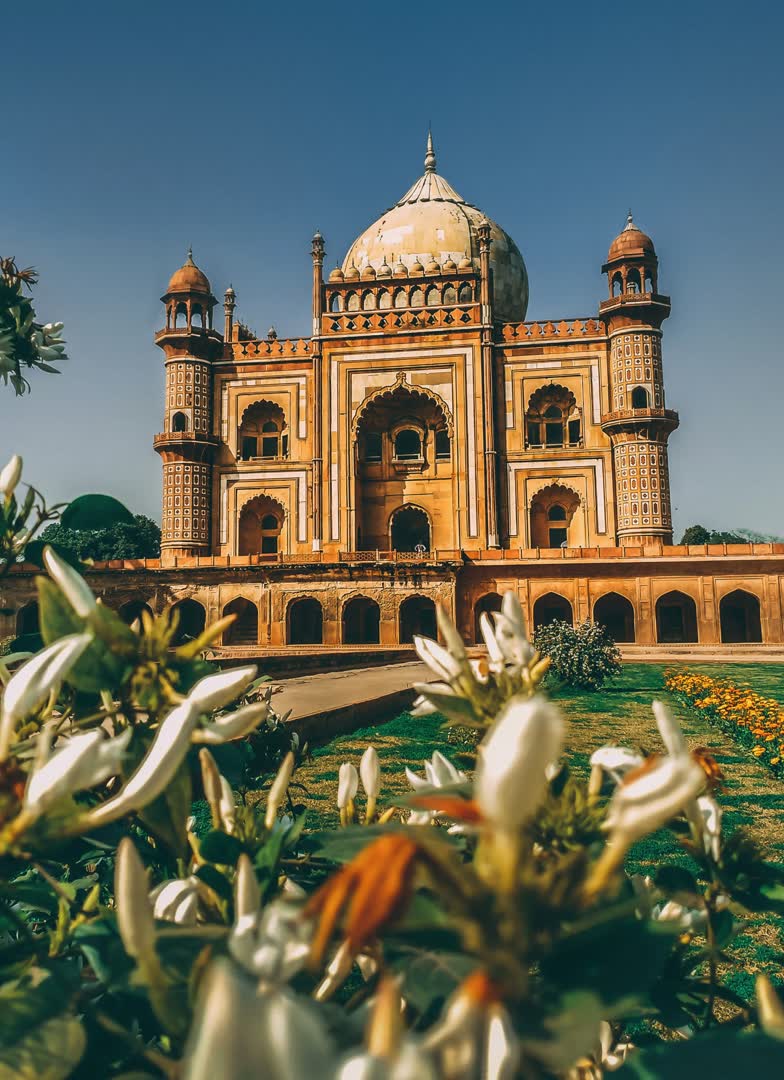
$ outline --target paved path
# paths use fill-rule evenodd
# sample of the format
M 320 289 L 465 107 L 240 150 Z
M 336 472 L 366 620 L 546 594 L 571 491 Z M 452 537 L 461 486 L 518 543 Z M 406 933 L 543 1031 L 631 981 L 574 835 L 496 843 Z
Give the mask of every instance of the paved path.
M 403 708 L 413 700 L 414 694 L 412 688 L 415 683 L 431 681 L 433 676 L 425 664 L 417 661 L 369 668 L 330 672 L 273 680 L 273 707 L 279 715 L 291 710 L 291 720 L 306 738 L 330 737 L 340 731 L 348 730 L 359 721 L 373 722 L 374 714 L 381 713 L 387 718 L 390 709 Z

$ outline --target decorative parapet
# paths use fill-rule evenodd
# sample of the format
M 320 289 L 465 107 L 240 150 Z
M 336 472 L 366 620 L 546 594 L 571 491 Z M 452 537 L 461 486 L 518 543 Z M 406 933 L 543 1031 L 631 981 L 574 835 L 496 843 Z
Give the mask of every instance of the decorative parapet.
M 517 322 L 503 323 L 500 327 L 500 337 L 503 342 L 514 342 L 545 338 L 577 339 L 594 338 L 606 336 L 603 324 L 594 318 L 578 318 L 573 320 Z
M 282 339 L 274 338 L 235 341 L 230 343 L 229 347 L 231 351 L 232 358 L 237 362 L 248 359 L 275 360 L 300 359 L 309 357 L 311 350 L 311 342 L 310 338 Z
M 601 424 L 604 430 L 623 427 L 628 424 L 634 425 L 640 422 L 653 421 L 661 422 L 668 429 L 673 430 L 679 426 L 679 414 L 673 410 L 657 407 L 647 407 L 643 408 L 615 410 L 602 415 Z
M 445 307 L 399 309 L 391 308 L 369 311 L 328 312 L 322 315 L 321 324 L 323 333 L 345 336 L 355 333 L 392 333 L 410 330 L 433 329 L 459 329 L 466 324 L 479 324 L 481 320 L 481 308 L 479 304 L 472 303 Z

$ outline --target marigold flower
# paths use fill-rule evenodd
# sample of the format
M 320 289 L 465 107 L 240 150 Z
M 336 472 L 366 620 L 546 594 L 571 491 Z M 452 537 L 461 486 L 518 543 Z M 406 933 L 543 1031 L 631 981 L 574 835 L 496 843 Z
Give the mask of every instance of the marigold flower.
M 356 858 L 341 868 L 312 895 L 304 909 L 305 917 L 315 917 L 319 920 L 311 951 L 312 964 L 318 965 L 341 915 L 345 911 L 345 936 L 354 955 L 373 939 L 384 925 L 396 917 L 406 906 L 413 890 L 414 874 L 419 860 L 426 853 L 410 836 L 403 833 L 391 833 L 382 836 L 364 848 Z

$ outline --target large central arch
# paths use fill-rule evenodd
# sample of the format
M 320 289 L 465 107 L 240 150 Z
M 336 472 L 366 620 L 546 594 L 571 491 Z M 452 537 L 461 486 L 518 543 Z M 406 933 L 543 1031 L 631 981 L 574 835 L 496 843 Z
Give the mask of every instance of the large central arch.
M 390 546 L 391 550 L 406 553 L 410 553 L 422 549 L 427 552 L 431 550 L 432 538 L 430 518 L 426 511 L 422 507 L 412 504 L 406 504 L 394 510 L 390 518 L 389 526 Z

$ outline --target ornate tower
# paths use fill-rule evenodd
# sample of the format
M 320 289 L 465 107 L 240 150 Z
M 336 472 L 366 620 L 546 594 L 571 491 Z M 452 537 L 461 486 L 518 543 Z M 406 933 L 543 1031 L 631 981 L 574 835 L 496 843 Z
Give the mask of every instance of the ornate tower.
M 635 225 L 630 211 L 625 228 L 613 242 L 602 270 L 608 276 L 609 298 L 600 305 L 600 315 L 606 325 L 610 343 L 610 411 L 602 417 L 602 427 L 612 442 L 616 498 L 618 543 L 624 546 L 655 542 L 672 543 L 672 531 L 667 444 L 670 433 L 678 426 L 678 414 L 666 408 L 662 368 L 661 325 L 670 312 L 670 298 L 657 292 L 658 261 L 652 240 Z
M 165 352 L 166 380 L 164 431 L 155 437 L 154 448 L 162 456 L 163 470 L 162 559 L 167 562 L 179 555 L 209 554 L 212 489 L 212 460 L 218 440 L 213 433 L 212 402 L 212 361 L 223 353 L 223 338 L 212 327 L 212 314 L 216 301 L 207 278 L 195 264 L 190 250 L 185 264 L 174 274 L 162 299 L 166 309 L 166 327 L 156 334 L 155 342 Z

